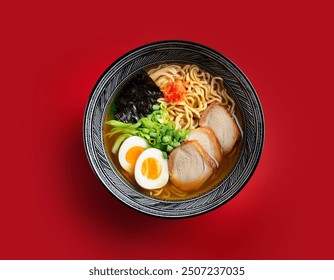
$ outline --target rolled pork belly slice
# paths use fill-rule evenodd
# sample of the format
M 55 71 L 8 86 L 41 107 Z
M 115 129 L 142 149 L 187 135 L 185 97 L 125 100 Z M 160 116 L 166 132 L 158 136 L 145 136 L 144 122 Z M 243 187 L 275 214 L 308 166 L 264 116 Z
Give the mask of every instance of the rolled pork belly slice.
M 227 110 L 225 107 L 216 103 L 213 103 L 206 109 L 199 122 L 200 127 L 208 127 L 212 129 L 217 138 L 219 142 L 224 155 L 226 155 L 231 152 L 234 147 L 236 142 L 240 139 L 241 134 L 238 126 L 235 120 Z
M 203 148 L 197 140 L 187 140 L 178 147 L 173 150 L 169 156 L 168 164 L 169 168 L 171 182 L 177 187 L 181 189 L 189 191 L 196 190 L 205 183 L 208 178 L 217 170 L 217 166 L 215 162 Z
M 211 128 L 203 126 L 195 129 L 191 130 L 188 137 L 188 140 L 197 140 L 199 143 L 203 148 L 216 162 L 217 166 L 219 166 L 220 162 L 221 162 L 223 157 L 223 153 L 219 142 L 216 136 Z

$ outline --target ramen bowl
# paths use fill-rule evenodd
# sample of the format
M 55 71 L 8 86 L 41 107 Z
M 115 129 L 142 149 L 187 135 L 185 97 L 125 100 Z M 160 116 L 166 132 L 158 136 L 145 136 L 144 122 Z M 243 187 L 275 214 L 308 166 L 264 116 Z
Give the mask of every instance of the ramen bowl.
M 173 218 L 187 217 L 202 214 L 221 206 L 226 203 L 238 193 L 246 184 L 252 175 L 260 159 L 264 140 L 264 119 L 260 102 L 255 90 L 246 76 L 233 62 L 220 53 L 208 47 L 196 43 L 183 41 L 161 41 L 142 46 L 126 54 L 110 65 L 97 82 L 89 98 L 85 111 L 83 128 L 85 149 L 90 164 L 97 177 L 110 192 L 123 203 L 136 210 L 153 216 Z M 222 78 L 224 86 L 234 101 L 240 121 L 239 127 L 242 132 L 242 138 L 239 145 L 239 151 L 233 164 L 226 174 L 209 189 L 199 194 L 179 199 L 163 199 L 149 195 L 139 189 L 121 172 L 110 155 L 109 148 L 106 144 L 104 135 L 106 116 L 111 105 L 129 79 L 138 72 L 162 64 L 195 65 L 217 77 Z

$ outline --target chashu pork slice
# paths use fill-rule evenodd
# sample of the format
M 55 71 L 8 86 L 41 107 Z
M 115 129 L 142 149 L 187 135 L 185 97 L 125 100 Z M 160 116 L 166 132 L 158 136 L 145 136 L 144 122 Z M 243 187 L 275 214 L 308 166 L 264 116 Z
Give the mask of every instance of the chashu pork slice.
M 173 184 L 181 189 L 190 191 L 198 189 L 216 170 L 217 166 L 215 162 L 208 154 L 199 143 L 198 141 L 194 140 L 187 140 L 178 147 L 173 150 L 169 156 L 168 164 L 170 175 L 170 179 Z
M 215 160 L 217 165 L 222 161 L 223 155 L 220 144 L 216 136 L 210 127 L 207 127 L 203 126 L 190 131 L 188 138 L 188 140 L 197 140 L 201 145 L 206 152 Z
M 239 139 L 241 135 L 240 136 L 240 131 L 235 120 L 231 115 L 226 109 L 226 108 L 222 106 L 217 103 L 212 103 L 205 111 L 200 120 L 199 123 L 200 126 L 210 127 L 215 134 L 221 146 L 224 155 L 229 153 L 233 148 L 235 144 Z

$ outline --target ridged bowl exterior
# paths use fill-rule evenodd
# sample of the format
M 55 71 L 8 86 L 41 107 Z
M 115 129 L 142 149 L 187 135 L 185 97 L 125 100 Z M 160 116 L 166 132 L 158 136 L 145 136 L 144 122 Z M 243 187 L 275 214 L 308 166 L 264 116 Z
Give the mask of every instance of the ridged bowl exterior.
M 259 161 L 264 141 L 264 119 L 262 109 L 257 94 L 248 79 L 236 65 L 223 55 L 205 46 L 190 42 L 180 41 L 163 41 L 146 45 L 129 52 L 111 65 L 100 78 L 93 90 L 87 104 L 84 119 L 84 142 L 88 159 L 96 175 L 110 192 L 120 200 L 129 206 L 141 212 L 155 216 L 172 218 L 193 216 L 207 212 L 227 202 L 243 188 L 253 173 Z M 149 197 L 141 193 L 126 182 L 113 166 L 108 157 L 103 144 L 103 123 L 107 107 L 121 85 L 128 77 L 139 69 L 146 68 L 160 63 L 171 63 L 194 64 L 218 76 L 222 77 L 231 95 L 235 99 L 243 120 L 243 133 L 244 141 L 239 159 L 229 174 L 222 180 L 220 184 L 207 193 L 195 198 L 179 201 L 165 201 Z

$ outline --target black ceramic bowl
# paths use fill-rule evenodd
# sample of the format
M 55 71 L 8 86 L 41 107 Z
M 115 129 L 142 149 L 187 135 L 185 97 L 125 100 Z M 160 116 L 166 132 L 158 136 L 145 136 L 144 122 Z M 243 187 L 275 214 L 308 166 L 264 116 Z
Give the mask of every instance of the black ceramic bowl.
M 92 168 L 105 187 L 115 196 L 127 205 L 141 212 L 156 216 L 173 218 L 193 216 L 207 212 L 227 202 L 243 188 L 253 173 L 258 163 L 262 150 L 264 138 L 264 119 L 260 103 L 256 93 L 248 79 L 236 65 L 223 55 L 205 46 L 190 42 L 180 41 L 162 41 L 143 46 L 128 53 L 116 61 L 108 68 L 95 85 L 87 104 L 84 119 L 84 142 L 87 155 Z M 113 166 L 106 152 L 103 141 L 103 124 L 107 107 L 121 85 L 129 76 L 139 70 L 161 63 L 171 63 L 194 64 L 214 74 L 223 78 L 225 86 L 236 102 L 243 120 L 243 144 L 239 158 L 229 174 L 215 187 L 210 191 L 195 198 L 178 201 L 164 201 L 150 197 L 138 191 L 127 182 Z

